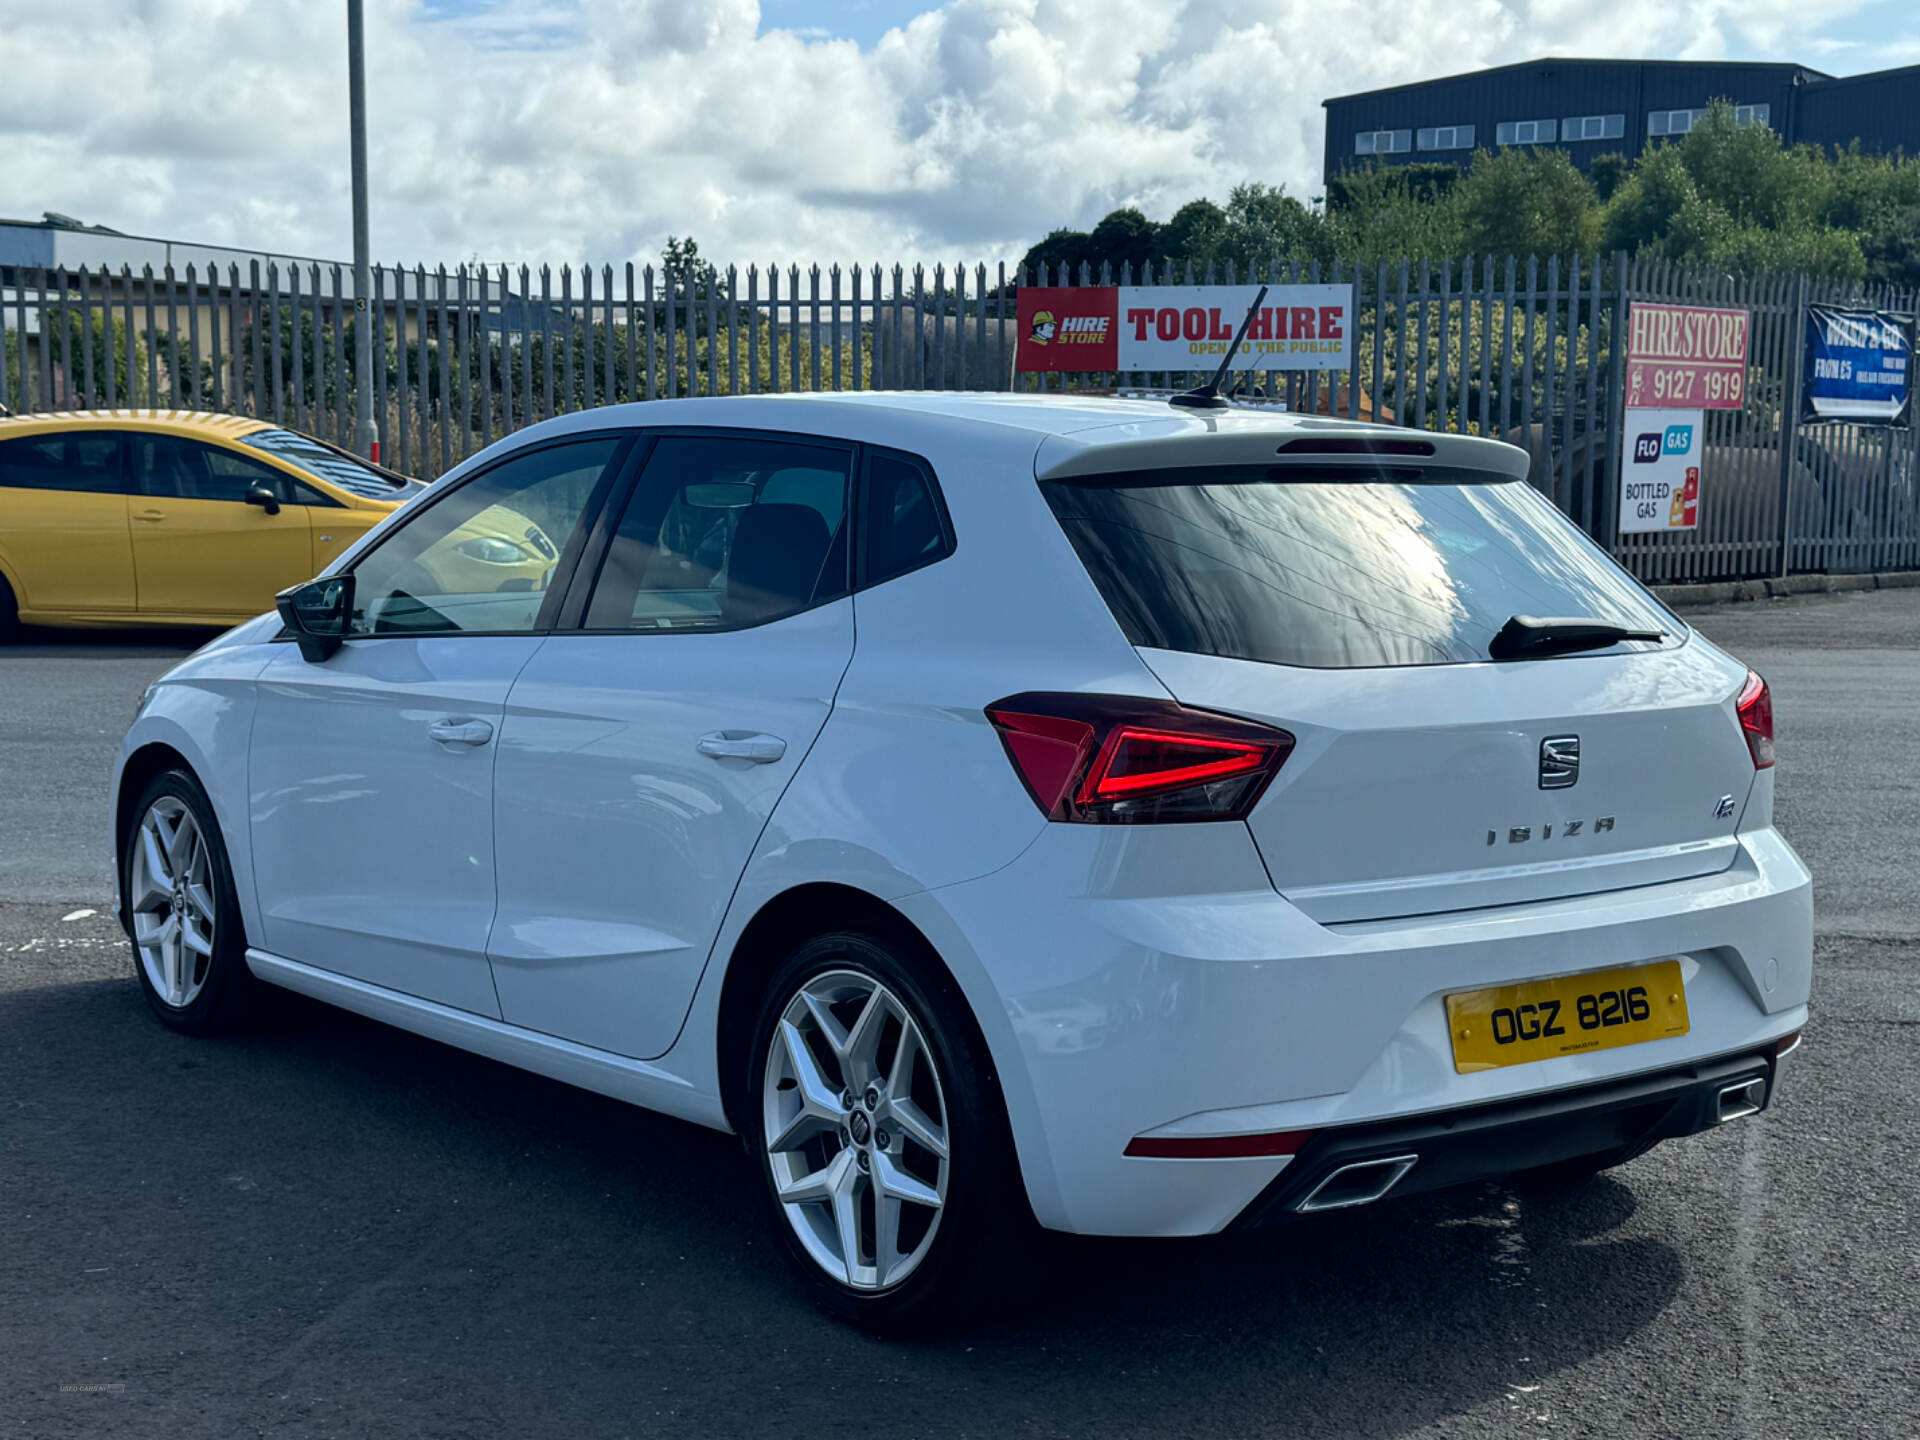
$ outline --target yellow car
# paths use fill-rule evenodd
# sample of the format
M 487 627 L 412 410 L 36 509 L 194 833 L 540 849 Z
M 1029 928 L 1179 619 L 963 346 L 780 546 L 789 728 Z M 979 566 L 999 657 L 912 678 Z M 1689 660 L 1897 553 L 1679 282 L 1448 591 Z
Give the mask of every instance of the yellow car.
M 191 412 L 118 410 L 0 418 L 0 633 L 19 623 L 60 626 L 183 625 L 231 626 L 273 607 L 275 593 L 316 573 L 424 486 L 310 437 L 252 418 Z M 558 552 L 538 525 L 498 504 L 468 520 L 422 561 L 443 591 L 542 590 Z

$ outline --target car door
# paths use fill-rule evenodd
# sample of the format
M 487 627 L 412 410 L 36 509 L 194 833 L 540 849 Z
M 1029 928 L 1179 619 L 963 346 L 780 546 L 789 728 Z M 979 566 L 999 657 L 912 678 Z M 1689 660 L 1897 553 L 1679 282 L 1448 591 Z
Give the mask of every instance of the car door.
M 548 631 L 559 590 L 584 544 L 584 528 L 632 441 L 598 435 L 524 449 L 404 512 L 378 543 L 354 561 L 354 615 L 342 648 L 322 663 L 309 663 L 291 643 L 261 673 L 250 753 L 250 832 L 262 931 L 254 943 L 277 955 L 467 1011 L 499 1015 L 485 954 L 495 903 L 493 802 L 496 738 L 509 689 Z
M 231 621 L 270 610 L 276 592 L 313 574 L 312 544 L 307 506 L 248 503 L 248 492 L 259 486 L 272 495 L 280 477 L 272 468 L 216 446 L 172 433 L 148 432 L 131 435 L 133 494 L 130 511 L 139 610 L 144 614 Z
M 512 1023 L 622 1055 L 649 1059 L 667 1050 L 682 1021 L 735 885 L 776 803 L 826 720 L 855 643 L 846 554 L 852 450 L 826 442 L 754 435 L 660 435 L 624 502 L 609 512 L 610 537 L 578 631 L 559 630 L 527 664 L 509 696 L 497 764 L 494 816 L 500 899 L 489 950 L 503 1017 Z
M 19 608 L 44 617 L 110 617 L 134 611 L 135 583 L 121 432 L 76 428 L 0 441 L 0 556 L 17 583 Z

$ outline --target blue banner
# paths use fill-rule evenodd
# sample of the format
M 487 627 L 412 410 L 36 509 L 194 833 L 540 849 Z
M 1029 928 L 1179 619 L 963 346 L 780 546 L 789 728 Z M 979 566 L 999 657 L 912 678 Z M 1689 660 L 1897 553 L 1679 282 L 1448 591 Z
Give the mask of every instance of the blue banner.
M 1913 353 L 1913 336 L 1910 318 L 1888 312 L 1842 309 L 1813 305 L 1807 308 L 1800 414 L 1801 422 L 1839 421 L 1873 425 L 1904 425 L 1908 420 Z

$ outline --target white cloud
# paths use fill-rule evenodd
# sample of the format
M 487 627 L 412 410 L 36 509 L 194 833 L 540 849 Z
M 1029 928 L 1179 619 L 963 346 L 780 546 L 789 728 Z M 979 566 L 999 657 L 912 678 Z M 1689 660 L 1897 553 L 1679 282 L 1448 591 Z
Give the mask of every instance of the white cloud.
M 754 0 L 368 0 L 374 229 L 381 260 L 621 260 L 655 255 L 668 233 L 693 234 L 722 262 L 1009 259 L 1053 225 L 1086 224 L 1123 202 L 1162 216 L 1184 200 L 1253 178 L 1318 192 L 1324 97 L 1546 54 L 1720 55 L 1732 48 L 1815 54 L 1829 21 L 1860 5 L 1813 7 L 1789 0 L 1406 0 L 1390 14 L 1346 0 L 1276 0 L 1252 10 L 1190 0 L 953 0 L 864 48 L 811 30 L 768 29 Z M 8 156 L 4 206 L 15 213 L 53 209 L 148 234 L 340 256 L 348 241 L 343 17 L 335 0 L 0 0 L 0 152 Z

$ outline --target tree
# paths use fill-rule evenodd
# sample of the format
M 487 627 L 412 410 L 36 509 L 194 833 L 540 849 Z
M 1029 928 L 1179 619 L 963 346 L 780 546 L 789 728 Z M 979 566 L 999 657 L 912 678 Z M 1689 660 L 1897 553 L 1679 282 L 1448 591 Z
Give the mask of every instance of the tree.
M 1097 270 L 1102 263 L 1111 266 L 1116 276 L 1124 265 L 1131 265 L 1136 275 L 1162 253 L 1160 237 L 1162 228 L 1136 207 L 1125 207 L 1111 212 L 1096 225 L 1090 235 L 1092 251 L 1091 262 Z
M 1698 198 L 1698 188 L 1675 148 L 1663 147 L 1644 156 L 1628 178 L 1616 190 L 1605 211 L 1602 228 L 1606 248 L 1635 253 L 1662 240 L 1685 205 Z
M 1601 203 L 1609 201 L 1633 169 L 1633 163 L 1626 154 L 1615 152 L 1594 157 L 1590 163 L 1588 173 L 1589 179 Z
M 1208 198 L 1200 198 L 1183 205 L 1164 226 L 1160 238 L 1163 257 L 1175 261 L 1192 260 L 1197 266 L 1220 258 L 1226 250 L 1229 225 L 1228 213 Z
M 1466 252 L 1477 255 L 1585 255 L 1593 253 L 1600 240 L 1600 223 L 1594 188 L 1562 151 L 1509 149 L 1475 152 L 1469 174 L 1454 188 L 1453 199 L 1459 209 L 1460 237 Z
M 1063 228 L 1052 231 L 1023 255 L 1017 273 L 1023 275 L 1030 273 L 1038 277 L 1044 266 L 1050 276 L 1059 276 L 1062 265 L 1076 270 L 1092 253 L 1092 239 L 1086 232 Z
M 692 236 L 682 238 L 670 235 L 662 255 L 662 271 L 670 288 L 683 289 L 690 284 L 703 291 L 715 283 L 716 267 L 701 257 L 697 243 Z
M 1331 259 L 1325 217 L 1286 192 L 1284 186 L 1272 187 L 1256 181 L 1234 186 L 1226 208 L 1227 225 L 1220 249 L 1224 255 L 1245 264 L 1265 265 L 1294 260 L 1306 261 Z

